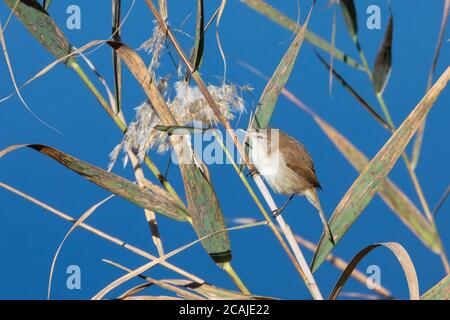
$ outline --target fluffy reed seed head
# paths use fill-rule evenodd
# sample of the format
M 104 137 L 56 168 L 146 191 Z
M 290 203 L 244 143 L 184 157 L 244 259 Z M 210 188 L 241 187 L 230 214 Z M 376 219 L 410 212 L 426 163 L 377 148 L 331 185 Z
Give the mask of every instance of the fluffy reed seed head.
M 122 141 L 110 154 L 110 159 L 109 170 L 111 170 L 117 159 L 121 149 L 126 153 L 131 150 L 137 153 L 138 159 L 142 162 L 150 149 L 156 148 L 159 153 L 163 153 L 170 149 L 169 136 L 167 133 L 155 129 L 156 126 L 162 124 L 150 101 L 147 100 L 135 109 L 136 113 L 135 119 L 130 124 Z M 179 125 L 184 126 L 201 123 L 204 128 L 216 125 L 218 121 L 211 108 L 198 87 L 189 86 L 185 81 L 179 81 L 174 84 L 175 94 L 174 98 L 166 102 Z M 217 86 L 210 84 L 207 88 L 210 93 L 217 104 L 220 110 L 227 120 L 233 120 L 236 113 L 240 114 L 245 111 L 244 101 L 238 92 L 238 86 L 227 84 Z M 167 81 L 159 81 L 159 85 L 161 92 L 166 93 Z M 128 159 L 125 154 L 124 163 L 124 167 Z

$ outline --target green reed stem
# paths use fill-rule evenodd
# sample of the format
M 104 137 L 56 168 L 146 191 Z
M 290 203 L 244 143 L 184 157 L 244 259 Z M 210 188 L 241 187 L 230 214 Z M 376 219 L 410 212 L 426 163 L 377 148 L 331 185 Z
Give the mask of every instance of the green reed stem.
M 251 295 L 250 291 L 247 288 L 240 278 L 234 270 L 231 265 L 230 262 L 227 262 L 222 265 L 222 269 L 227 272 L 227 273 L 242 293 L 247 295 Z

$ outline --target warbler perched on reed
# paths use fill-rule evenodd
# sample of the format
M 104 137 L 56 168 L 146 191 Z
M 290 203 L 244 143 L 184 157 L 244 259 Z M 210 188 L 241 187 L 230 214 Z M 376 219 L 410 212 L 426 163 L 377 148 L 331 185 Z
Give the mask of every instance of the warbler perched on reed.
M 325 231 L 331 241 L 334 241 L 331 231 L 322 209 L 317 193 L 317 189 L 321 190 L 321 186 L 318 180 L 314 167 L 313 161 L 306 149 L 300 142 L 279 129 L 268 128 L 262 129 L 248 130 L 248 136 L 250 151 L 250 160 L 255 166 L 259 173 L 263 176 L 275 193 L 285 195 L 290 195 L 288 201 L 280 208 L 272 212 L 276 218 L 282 211 L 295 195 L 304 195 L 312 205 L 317 209 Z

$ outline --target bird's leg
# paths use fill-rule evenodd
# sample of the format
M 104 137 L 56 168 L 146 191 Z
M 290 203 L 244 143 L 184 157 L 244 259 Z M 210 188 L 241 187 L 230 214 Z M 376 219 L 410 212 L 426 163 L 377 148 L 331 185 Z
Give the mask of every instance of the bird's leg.
M 282 212 L 285 208 L 290 202 L 294 197 L 296 195 L 294 194 L 293 193 L 283 205 L 282 207 L 274 210 L 272 212 L 273 217 L 275 218 L 282 213 Z

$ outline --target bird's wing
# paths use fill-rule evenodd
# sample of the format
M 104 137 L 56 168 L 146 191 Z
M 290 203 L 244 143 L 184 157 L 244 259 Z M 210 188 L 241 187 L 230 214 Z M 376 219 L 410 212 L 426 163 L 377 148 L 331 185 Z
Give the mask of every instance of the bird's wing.
M 299 142 L 293 138 L 286 134 L 280 131 L 280 146 L 284 151 L 288 153 L 285 157 L 286 165 L 292 170 L 301 176 L 315 188 L 321 189 L 321 187 L 315 172 L 314 165 L 313 161 L 311 157 L 304 146 Z M 296 161 L 289 161 L 289 159 L 296 159 Z

